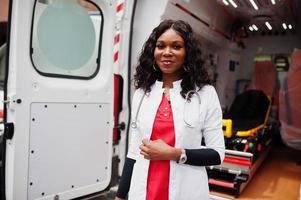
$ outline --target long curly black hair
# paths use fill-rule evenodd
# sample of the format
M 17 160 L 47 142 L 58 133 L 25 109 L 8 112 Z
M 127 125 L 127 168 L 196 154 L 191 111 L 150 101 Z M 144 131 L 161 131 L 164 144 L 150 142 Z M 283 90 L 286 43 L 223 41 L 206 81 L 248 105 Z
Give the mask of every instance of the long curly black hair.
M 183 39 L 185 43 L 186 57 L 184 63 L 185 69 L 182 73 L 181 92 L 182 97 L 185 98 L 186 94 L 191 90 L 195 90 L 196 88 L 201 89 L 205 85 L 212 84 L 212 80 L 210 78 L 206 69 L 204 68 L 202 59 L 201 58 L 201 48 L 199 39 L 196 36 L 189 24 L 181 20 L 169 20 L 171 19 L 162 21 L 156 28 L 154 28 L 151 34 L 145 43 L 140 54 L 138 64 L 136 68 L 136 72 L 134 76 L 134 84 L 136 89 L 140 88 L 147 92 L 151 92 L 151 87 L 155 82 L 157 80 L 162 80 L 162 73 L 157 66 L 157 71 L 155 71 L 153 65 L 155 64 L 154 53 L 156 45 L 157 40 L 163 33 L 169 29 L 172 29 L 178 33 Z

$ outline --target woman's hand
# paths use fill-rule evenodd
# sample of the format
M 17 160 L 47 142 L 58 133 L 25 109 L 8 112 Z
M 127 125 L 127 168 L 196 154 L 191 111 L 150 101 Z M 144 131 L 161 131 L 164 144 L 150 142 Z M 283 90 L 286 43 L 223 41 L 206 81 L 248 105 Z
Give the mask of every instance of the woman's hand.
M 154 160 L 173 160 L 177 161 L 179 158 L 181 154 L 181 149 L 175 148 L 167 144 L 162 140 L 160 139 L 152 141 L 147 139 L 143 139 L 141 144 L 140 147 L 141 152 L 139 153 L 143 155 L 145 159 Z
M 121 198 L 120 198 L 116 196 L 114 200 L 125 200 Z

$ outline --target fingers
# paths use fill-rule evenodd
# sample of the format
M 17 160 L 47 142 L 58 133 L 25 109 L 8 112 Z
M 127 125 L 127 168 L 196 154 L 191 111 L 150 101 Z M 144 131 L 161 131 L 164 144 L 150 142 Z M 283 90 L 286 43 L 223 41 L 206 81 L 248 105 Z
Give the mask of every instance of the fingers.
M 144 158 L 146 159 L 150 159 L 151 158 L 149 154 L 148 152 L 147 154 L 148 150 L 145 146 L 144 148 L 142 144 L 140 147 L 140 150 L 141 148 L 140 154 L 143 155 Z
M 139 146 L 140 150 L 143 152 L 148 153 L 149 149 L 148 147 L 142 144 L 142 145 Z
M 140 154 L 143 155 L 144 159 L 146 159 L 150 160 L 152 158 L 146 153 L 141 151 Z
M 160 159 L 162 154 L 163 153 L 160 153 L 166 146 L 165 142 L 163 140 L 159 139 L 153 141 L 148 139 L 144 139 L 143 138 L 142 143 L 139 147 L 141 151 L 140 150 L 140 154 L 144 156 L 145 159 L 150 159 L 148 160 L 156 159 Z
M 142 142 L 142 144 L 146 146 L 150 145 L 150 142 L 152 142 L 148 139 L 143 139 Z
M 143 155 L 145 159 L 149 159 L 150 161 L 151 157 L 150 154 L 150 149 L 151 141 L 148 139 L 144 139 L 143 138 L 142 143 L 139 147 L 141 151 L 140 152 L 141 155 Z
M 153 141 L 148 139 L 144 139 L 143 138 L 142 143 L 139 147 L 141 151 L 140 150 L 140 154 L 146 159 L 151 160 L 164 160 L 169 159 L 166 155 L 170 149 L 170 146 L 163 141 L 164 140 L 158 139 Z
M 145 145 L 148 145 L 148 140 L 147 139 L 144 139 L 143 138 L 142 143 L 139 147 L 141 151 L 140 152 L 141 155 L 143 155 L 145 159 L 149 159 L 150 156 L 149 156 L 148 152 L 149 150 L 147 146 Z
M 158 140 L 155 140 L 155 142 L 164 143 L 164 141 L 160 139 L 156 139 Z

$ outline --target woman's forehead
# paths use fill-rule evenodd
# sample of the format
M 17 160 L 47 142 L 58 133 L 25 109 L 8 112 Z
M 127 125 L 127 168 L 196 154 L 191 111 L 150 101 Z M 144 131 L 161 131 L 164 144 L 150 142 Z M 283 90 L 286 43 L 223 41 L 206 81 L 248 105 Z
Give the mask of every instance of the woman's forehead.
M 181 35 L 173 29 L 169 28 L 171 29 L 168 29 L 160 35 L 158 39 L 156 40 L 159 41 L 166 41 L 164 40 L 173 41 L 184 42 L 184 41 Z

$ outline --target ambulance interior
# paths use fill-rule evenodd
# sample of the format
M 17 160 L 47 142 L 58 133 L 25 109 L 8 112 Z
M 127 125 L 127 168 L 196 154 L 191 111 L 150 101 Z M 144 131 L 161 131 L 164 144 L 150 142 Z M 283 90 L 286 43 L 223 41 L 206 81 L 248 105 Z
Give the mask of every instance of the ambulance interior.
M 232 1 L 216 1 L 215 7 L 211 7 L 214 3 L 207 4 L 202 1 L 202 5 L 190 7 L 176 2 L 176 7 L 195 16 L 199 22 L 209 26 L 211 30 L 209 37 L 208 32 L 200 35 L 206 41 L 204 47 L 205 60 L 208 68 L 212 73 L 224 112 L 223 121 L 223 126 L 226 145 L 226 156 L 223 163 L 219 166 L 212 166 L 207 168 L 209 176 L 209 184 L 213 194 L 224 197 L 226 193 L 240 199 L 267 198 L 271 194 L 273 199 L 295 199 L 298 195 L 294 196 L 292 190 L 282 189 L 286 187 L 295 188 L 295 192 L 300 191 L 300 177 L 301 123 L 300 118 L 301 112 L 300 107 L 301 93 L 299 68 L 301 67 L 300 58 L 301 54 L 300 11 L 301 1 L 267 1 L 263 0 L 251 1 L 242 0 Z M 275 169 L 274 178 L 268 180 L 270 169 L 264 172 L 266 166 L 273 162 L 274 157 L 279 161 L 276 167 L 282 162 L 283 174 Z M 276 178 L 285 177 L 285 168 L 295 166 L 296 179 L 290 182 L 282 183 Z M 278 156 L 285 152 L 287 159 L 291 156 L 296 156 L 290 163 Z M 279 138 L 284 143 L 285 147 L 276 144 Z M 210 18 L 209 20 L 202 16 L 205 12 Z M 199 12 L 193 9 L 198 7 L 200 8 Z M 216 38 L 222 38 L 218 42 Z M 211 36 L 215 34 L 220 36 Z
M 223 126 L 226 145 L 226 156 L 223 163 L 219 166 L 212 166 L 207 168 L 209 176 L 209 184 L 213 194 L 225 197 L 225 193 L 241 199 L 253 197 L 266 198 L 269 193 L 275 195 L 282 190 L 284 196 L 272 197 L 276 199 L 294 199 L 293 192 L 284 192 L 283 187 L 295 187 L 296 191 L 300 191 L 300 177 L 301 123 L 300 118 L 301 112 L 300 107 L 301 93 L 299 68 L 301 67 L 300 58 L 301 54 L 300 25 L 300 1 L 248 1 L 244 0 L 230 1 L 216 1 L 216 5 L 210 12 L 209 3 L 207 9 L 203 3 L 203 8 L 213 14 L 213 9 L 219 10 L 216 15 L 212 14 L 209 23 L 212 32 L 223 37 L 223 41 L 215 42 L 216 38 L 205 37 L 204 41 L 209 41 L 204 48 L 206 64 L 212 73 L 224 112 L 223 121 Z M 265 170 L 264 166 L 271 162 L 274 156 L 285 165 L 283 170 L 291 164 L 296 167 L 296 180 L 291 182 L 291 186 L 282 185 L 280 181 L 271 188 L 265 181 L 272 182 L 283 174 L 276 170 L 273 179 L 267 180 L 267 173 L 258 175 L 257 172 Z M 206 20 L 202 15 L 205 11 L 195 12 L 192 7 L 188 8 L 179 4 L 175 4 L 178 8 L 199 16 L 199 21 L 206 24 Z M 287 158 L 293 155 L 299 155 L 290 164 L 275 155 L 285 150 Z M 287 148 L 277 145 L 277 138 L 280 138 Z M 227 51 L 220 43 L 230 41 Z M 222 22 L 221 18 L 228 18 L 229 24 Z M 254 177 L 253 185 L 249 184 Z M 286 148 L 291 150 L 286 152 Z
M 221 197 L 244 199 L 295 199 L 299 196 L 301 175 L 300 161 L 301 139 L 300 103 L 301 93 L 299 68 L 301 67 L 300 59 L 301 51 L 301 2 L 297 0 L 214 0 L 194 1 L 185 0 L 181 1 L 165 1 L 165 6 L 155 15 L 153 11 L 161 7 L 156 3 L 137 2 L 133 35 L 141 35 L 139 28 L 148 23 L 150 31 L 160 20 L 169 18 L 187 20 L 199 35 L 202 42 L 205 65 L 214 80 L 224 114 L 223 119 L 223 125 L 226 147 L 226 156 L 222 165 L 208 167 L 209 183 L 212 194 Z M 138 38 L 133 41 L 134 49 L 143 44 L 143 39 Z M 148 19 L 152 16 L 161 16 L 156 19 Z M 150 8 L 148 13 L 145 7 Z
M 223 128 L 226 145 L 226 156 L 224 161 L 221 165 L 207 167 L 212 198 L 243 199 L 295 199 L 300 198 L 301 188 L 301 49 L 301 0 L 173 0 L 151 1 L 142 1 L 138 0 L 134 2 L 135 9 L 132 33 L 131 64 L 130 66 L 132 73 L 141 47 L 151 29 L 163 19 L 171 18 L 185 20 L 189 22 L 198 34 L 202 42 L 204 63 L 213 79 L 223 110 Z M 1 0 L 0 31 L 1 36 L 0 51 L 0 88 L 2 89 L 5 76 L 5 58 L 6 52 L 8 0 Z M 3 105 L 1 105 L 0 118 L 3 118 Z M 3 92 L 0 97 L 3 103 Z M 1 143 L 3 133 L 0 133 Z M 120 140 L 127 140 L 122 136 Z M 0 155 L 0 167 L 2 159 Z

